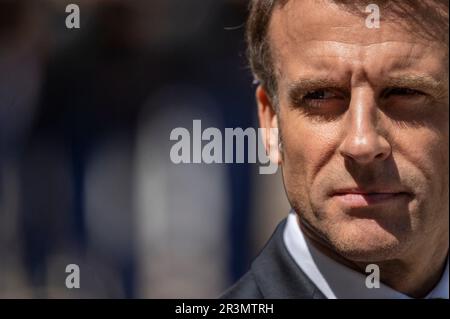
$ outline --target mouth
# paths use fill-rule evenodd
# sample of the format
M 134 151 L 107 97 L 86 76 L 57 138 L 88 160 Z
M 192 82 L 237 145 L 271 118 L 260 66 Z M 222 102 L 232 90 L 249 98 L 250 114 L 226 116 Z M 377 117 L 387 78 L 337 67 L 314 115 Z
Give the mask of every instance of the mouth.
M 347 206 L 354 207 L 362 207 L 382 204 L 386 204 L 392 202 L 403 200 L 411 198 L 412 194 L 408 192 L 404 191 L 388 190 L 364 190 L 356 188 L 348 189 L 338 190 L 332 193 L 331 197 L 335 198 Z

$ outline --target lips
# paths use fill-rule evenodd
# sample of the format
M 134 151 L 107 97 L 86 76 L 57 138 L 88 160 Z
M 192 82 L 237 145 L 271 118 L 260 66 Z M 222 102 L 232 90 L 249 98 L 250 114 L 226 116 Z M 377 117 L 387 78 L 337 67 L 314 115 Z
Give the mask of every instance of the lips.
M 336 198 L 344 204 L 348 206 L 355 207 L 362 207 L 367 206 L 387 203 L 406 199 L 411 197 L 411 193 L 405 191 L 399 190 L 365 190 L 357 188 L 353 188 L 351 189 L 346 189 L 338 190 L 332 193 L 332 197 Z

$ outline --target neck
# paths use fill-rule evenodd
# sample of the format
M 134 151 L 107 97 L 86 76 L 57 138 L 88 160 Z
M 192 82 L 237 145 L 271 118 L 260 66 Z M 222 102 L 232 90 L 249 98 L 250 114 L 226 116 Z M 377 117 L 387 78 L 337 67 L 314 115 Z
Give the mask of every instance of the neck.
M 448 254 L 448 237 L 441 236 L 441 240 L 430 240 L 416 250 L 413 256 L 408 256 L 403 259 L 395 259 L 375 262 L 380 267 L 381 281 L 388 286 L 402 293 L 414 298 L 423 298 L 434 288 L 441 278 L 447 262 Z M 304 219 L 297 215 L 297 221 L 305 236 L 312 245 L 322 253 L 335 261 L 363 274 L 366 275 L 365 270 L 367 265 L 374 262 L 356 262 L 348 259 L 336 252 L 331 243 L 318 232 Z M 434 243 L 433 249 L 430 249 L 429 243 Z

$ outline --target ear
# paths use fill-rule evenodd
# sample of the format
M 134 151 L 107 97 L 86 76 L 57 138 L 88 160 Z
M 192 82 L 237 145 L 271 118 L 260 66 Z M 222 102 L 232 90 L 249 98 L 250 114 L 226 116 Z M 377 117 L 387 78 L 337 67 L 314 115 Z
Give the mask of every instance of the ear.
M 277 113 L 274 106 L 268 94 L 264 88 L 261 85 L 256 88 L 256 97 L 258 108 L 258 114 L 259 124 L 260 128 L 263 128 L 264 135 L 263 140 L 266 152 L 268 155 L 272 163 L 281 164 L 282 160 L 281 154 L 279 148 L 278 124 Z

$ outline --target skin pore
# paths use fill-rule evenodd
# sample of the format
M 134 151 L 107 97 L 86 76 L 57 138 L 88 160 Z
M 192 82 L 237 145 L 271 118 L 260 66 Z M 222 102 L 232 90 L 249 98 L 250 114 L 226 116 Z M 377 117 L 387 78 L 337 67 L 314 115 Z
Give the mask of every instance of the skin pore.
M 283 142 L 282 153 L 272 155 L 272 160 L 279 162 L 282 168 L 285 188 L 289 201 L 298 215 L 301 227 L 308 239 L 327 255 L 363 273 L 367 264 L 374 263 L 380 267 L 381 281 L 391 287 L 412 297 L 424 297 L 438 282 L 447 259 L 449 239 L 448 172 L 448 129 L 448 43 L 425 37 L 406 27 L 408 16 L 401 21 L 382 18 L 380 29 L 370 29 L 365 26 L 365 17 L 345 10 L 331 1 L 292 0 L 274 9 L 268 30 L 268 34 L 277 82 L 277 105 L 271 104 L 271 98 L 261 85 L 256 92 L 260 125 L 264 128 L 278 128 Z M 273 140 L 266 140 L 267 148 L 273 148 Z

